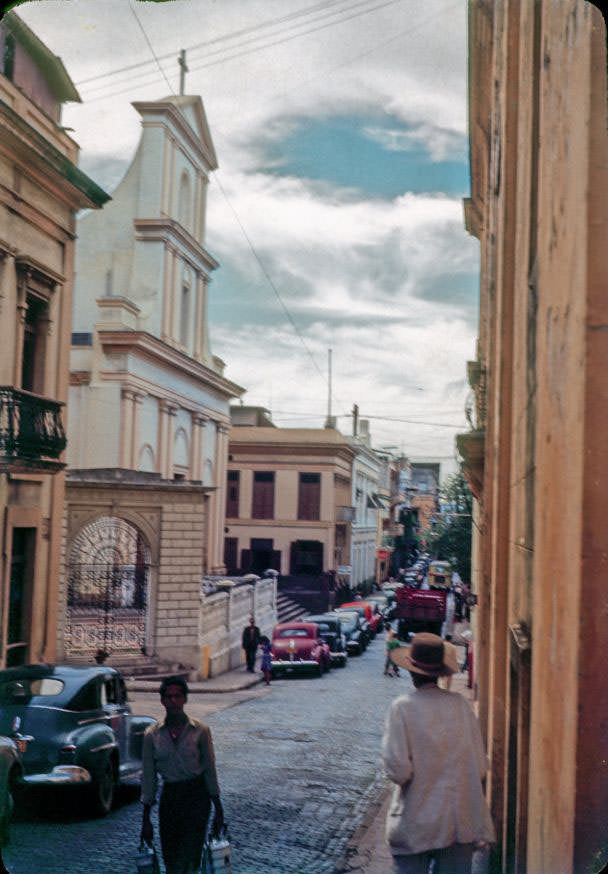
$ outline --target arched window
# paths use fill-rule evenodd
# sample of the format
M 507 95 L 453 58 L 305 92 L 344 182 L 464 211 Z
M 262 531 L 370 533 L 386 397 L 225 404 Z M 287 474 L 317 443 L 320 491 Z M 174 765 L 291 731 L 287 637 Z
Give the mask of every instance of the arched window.
M 190 230 L 192 222 L 192 207 L 191 186 L 189 174 L 184 170 L 181 175 L 179 189 L 179 203 L 178 218 L 181 225 L 186 229 Z
M 187 470 L 189 467 L 189 443 L 188 436 L 184 428 L 180 428 L 175 432 L 174 455 L 174 466 L 178 468 Z
M 139 455 L 139 461 L 138 470 L 145 472 L 155 472 L 156 470 L 155 456 L 152 448 L 149 444 L 145 444 L 141 448 Z

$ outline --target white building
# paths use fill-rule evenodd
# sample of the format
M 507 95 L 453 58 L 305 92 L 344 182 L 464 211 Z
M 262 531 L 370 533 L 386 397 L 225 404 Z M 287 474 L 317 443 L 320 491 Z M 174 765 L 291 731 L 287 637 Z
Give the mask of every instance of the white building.
M 226 475 L 230 400 L 243 391 L 224 376 L 224 363 L 211 353 L 207 318 L 209 278 L 218 264 L 205 247 L 205 217 L 208 176 L 218 165 L 200 96 L 182 96 L 132 104 L 141 117 L 142 133 L 133 161 L 104 212 L 86 214 L 79 222 L 71 357 L 68 463 L 72 471 L 72 486 L 68 487 L 67 532 L 67 612 L 66 653 L 83 648 L 84 630 L 74 631 L 70 610 L 82 598 L 75 567 L 105 563 L 109 549 L 96 553 L 96 543 L 112 543 L 126 523 L 131 526 L 132 554 L 147 555 L 145 632 L 132 633 L 130 647 L 144 646 L 148 652 L 193 661 L 201 573 L 222 573 Z M 104 585 L 102 568 L 99 581 L 92 570 L 92 587 Z M 125 642 L 112 639 L 109 644 L 116 652 Z M 96 646 L 94 629 L 86 646 Z
M 351 588 L 356 589 L 366 582 L 372 583 L 376 576 L 376 556 L 378 521 L 378 513 L 382 506 L 378 497 L 379 489 L 379 477 L 382 465 L 381 458 L 372 450 L 367 419 L 359 422 L 359 435 L 348 440 L 357 452 L 353 461 L 352 486 L 352 506 L 356 508 L 352 526 L 351 549 Z

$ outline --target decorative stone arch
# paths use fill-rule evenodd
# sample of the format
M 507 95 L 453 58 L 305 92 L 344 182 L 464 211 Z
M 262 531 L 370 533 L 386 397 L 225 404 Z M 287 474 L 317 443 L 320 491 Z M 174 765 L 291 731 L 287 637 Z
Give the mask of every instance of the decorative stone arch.
M 68 517 L 68 528 L 65 553 L 67 560 L 75 538 L 80 530 L 90 523 L 103 516 L 111 515 L 125 520 L 141 530 L 150 549 L 151 559 L 151 567 L 156 568 L 159 562 L 160 548 L 159 529 L 141 513 L 131 507 L 113 506 L 103 506 L 103 509 L 92 509 L 85 513 L 79 513 L 76 524 Z
M 66 554 L 66 621 L 64 631 L 64 650 L 67 657 L 90 657 L 100 652 L 115 655 L 121 653 L 146 653 L 148 645 L 152 566 L 153 557 L 151 542 L 140 526 L 113 510 L 98 512 L 81 523 L 68 542 Z
M 204 485 L 213 485 L 214 481 L 214 465 L 211 459 L 207 458 L 205 463 L 204 472 L 204 476 L 203 481 Z
M 183 427 L 179 427 L 175 432 L 174 443 L 174 465 L 181 468 L 189 468 L 190 460 L 190 441 L 187 432 Z
M 154 450 L 150 444 L 146 443 L 140 449 L 138 463 L 138 470 L 145 472 L 156 472 L 156 460 Z

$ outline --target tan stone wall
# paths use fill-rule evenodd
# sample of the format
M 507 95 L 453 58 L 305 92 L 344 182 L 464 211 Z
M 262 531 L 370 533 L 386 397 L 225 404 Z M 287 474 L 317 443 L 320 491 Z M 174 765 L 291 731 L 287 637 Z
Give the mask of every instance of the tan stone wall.
M 253 614 L 262 634 L 271 637 L 273 628 L 277 621 L 276 594 L 276 582 L 272 579 L 263 579 L 252 585 L 240 586 L 203 597 L 200 610 L 200 644 L 203 661 L 208 654 L 209 676 L 214 676 L 244 663 L 244 653 L 241 648 L 241 637 L 244 627 L 248 624 L 249 616 Z
M 199 638 L 200 587 L 203 571 L 204 547 L 206 539 L 206 498 L 201 489 L 168 487 L 155 489 L 119 489 L 115 485 L 95 486 L 70 483 L 67 492 L 67 518 L 65 551 L 69 555 L 71 542 L 82 527 L 96 518 L 106 515 L 124 518 L 136 525 L 143 533 L 151 550 L 152 562 L 150 582 L 148 629 L 147 638 L 149 651 L 163 660 L 182 663 L 197 669 L 200 663 Z M 58 638 L 62 641 L 67 606 L 64 574 L 62 586 Z
M 608 514 L 606 378 L 608 362 L 606 234 L 608 230 L 605 27 L 599 12 L 582 0 L 527 2 L 472 0 L 471 7 L 471 132 L 474 205 L 481 241 L 481 287 L 479 359 L 487 386 L 483 496 L 476 510 L 474 584 L 480 597 L 475 619 L 477 687 L 480 719 L 492 761 L 488 790 L 499 838 L 494 860 L 498 870 L 572 874 L 597 870 L 608 860 L 604 812 L 608 806 L 608 790 L 600 764 L 608 758 L 608 739 L 598 714 L 608 712 L 608 690 L 594 668 L 603 661 L 608 643 L 608 627 L 599 618 L 605 598 L 606 563 L 605 520 Z M 496 82 L 495 95 L 488 94 L 488 82 Z

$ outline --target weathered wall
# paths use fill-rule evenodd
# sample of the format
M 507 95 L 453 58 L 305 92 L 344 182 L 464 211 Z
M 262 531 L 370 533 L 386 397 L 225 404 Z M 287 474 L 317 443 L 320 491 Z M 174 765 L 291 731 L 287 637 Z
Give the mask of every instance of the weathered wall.
M 605 27 L 599 12 L 583 0 L 524 2 L 520 0 L 472 0 L 471 11 L 470 69 L 472 197 L 467 206 L 467 225 L 481 240 L 481 295 L 478 355 L 486 389 L 485 460 L 474 568 L 480 599 L 476 619 L 477 686 L 480 718 L 492 760 L 488 792 L 499 838 L 493 861 L 497 870 L 538 874 L 576 874 L 598 870 L 606 860 L 605 812 L 608 802 L 604 767 L 608 757 L 608 737 L 605 727 L 608 693 L 596 674 L 607 648 L 605 520 L 608 514 L 605 372 L 608 364 L 606 232 L 608 228 L 608 156 Z
M 208 664 L 208 675 L 213 676 L 237 667 L 244 662 L 244 653 L 241 647 L 241 638 L 244 627 L 248 624 L 250 615 L 253 615 L 262 634 L 271 637 L 273 628 L 277 621 L 276 590 L 276 580 L 273 578 L 261 579 L 250 585 L 239 585 L 202 597 L 200 609 L 200 626 L 199 630 L 202 662 L 201 673 L 205 674 L 204 667 Z

